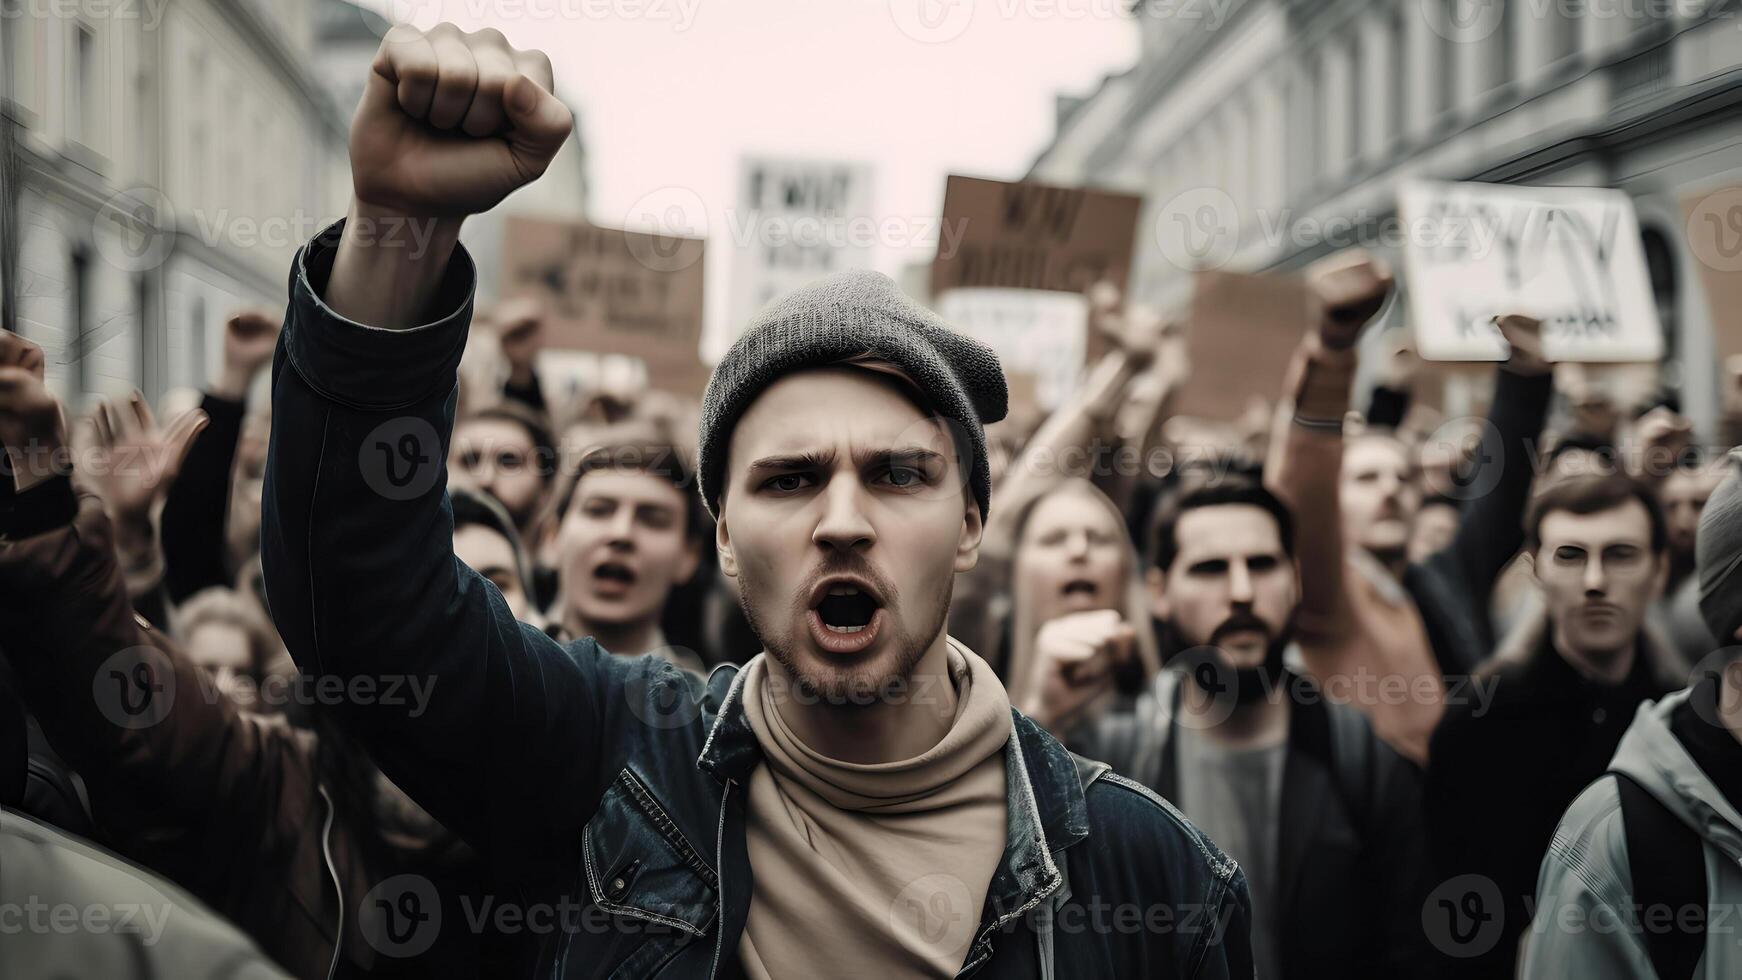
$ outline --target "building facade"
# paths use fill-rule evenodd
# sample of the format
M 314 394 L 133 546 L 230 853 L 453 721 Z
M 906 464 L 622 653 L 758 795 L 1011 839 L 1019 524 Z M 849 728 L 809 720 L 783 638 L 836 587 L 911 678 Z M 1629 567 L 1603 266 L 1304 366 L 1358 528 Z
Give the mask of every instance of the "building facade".
M 224 320 L 241 307 L 283 308 L 290 260 L 301 243 L 345 211 L 351 191 L 347 152 L 348 129 L 367 66 L 388 24 L 375 14 L 339 0 L 0 0 L 0 103 L 11 123 L 13 154 L 0 222 L 14 255 L 1 267 L 14 308 L 8 323 L 46 349 L 50 386 L 77 406 L 139 387 L 154 403 L 167 389 L 204 385 L 220 362 Z M 583 157 L 577 137 L 539 190 L 514 205 L 579 214 L 584 200 Z M 467 241 L 491 242 L 491 217 L 468 222 Z
M 1685 209 L 1703 196 L 1742 181 L 1742 11 L 1721 0 L 1235 0 L 1220 4 L 1140 0 L 1132 9 L 1145 38 L 1139 63 L 1084 99 L 1062 100 L 1057 134 L 1031 167 L 1032 179 L 1141 193 L 1147 201 L 1135 258 L 1134 296 L 1168 306 L 1189 296 L 1192 272 L 1210 260 L 1239 270 L 1290 269 L 1353 243 L 1397 255 L 1381 229 L 1394 219 L 1398 183 L 1413 178 L 1618 187 L 1634 199 L 1665 336 L 1664 378 L 1705 433 L 1711 432 L 1723 396 L 1713 321 Z

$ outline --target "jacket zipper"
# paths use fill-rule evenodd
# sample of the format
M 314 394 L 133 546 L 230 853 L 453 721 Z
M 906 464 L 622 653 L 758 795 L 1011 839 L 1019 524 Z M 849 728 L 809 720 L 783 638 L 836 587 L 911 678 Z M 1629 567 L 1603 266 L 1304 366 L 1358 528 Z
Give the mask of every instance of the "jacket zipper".
M 717 889 L 716 946 L 712 965 L 709 976 L 715 978 L 719 977 L 719 972 L 723 942 L 723 935 L 726 915 L 724 883 L 727 876 L 724 862 L 723 835 L 729 797 L 734 782 L 728 778 L 722 795 L 716 841 L 716 861 L 719 868 L 719 881 Z
M 335 934 L 335 947 L 326 980 L 331 980 L 335 977 L 343 946 L 344 902 L 342 886 L 332 858 L 330 842 L 330 833 L 336 812 L 336 808 L 325 786 L 320 786 L 319 792 L 327 807 L 327 814 L 322 833 L 322 851 L 327 870 L 334 884 L 339 910 L 337 928 Z

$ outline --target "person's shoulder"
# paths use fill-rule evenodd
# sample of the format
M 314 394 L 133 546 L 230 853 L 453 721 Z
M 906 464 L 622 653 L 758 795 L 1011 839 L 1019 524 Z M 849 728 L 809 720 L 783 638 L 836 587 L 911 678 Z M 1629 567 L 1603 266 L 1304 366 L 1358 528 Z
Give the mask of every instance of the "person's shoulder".
M 1545 875 L 1552 875 L 1557 868 L 1575 877 L 1585 888 L 1598 895 L 1620 895 L 1629 891 L 1630 870 L 1627 864 L 1627 841 L 1617 775 L 1605 773 L 1586 787 L 1562 815 L 1545 854 L 1543 869 Z
M 1116 841 L 1119 859 L 1146 868 L 1158 863 L 1179 874 L 1190 870 L 1227 882 L 1241 872 L 1237 863 L 1167 800 L 1139 782 L 1109 770 L 1100 774 L 1087 788 L 1085 795 L 1091 840 Z

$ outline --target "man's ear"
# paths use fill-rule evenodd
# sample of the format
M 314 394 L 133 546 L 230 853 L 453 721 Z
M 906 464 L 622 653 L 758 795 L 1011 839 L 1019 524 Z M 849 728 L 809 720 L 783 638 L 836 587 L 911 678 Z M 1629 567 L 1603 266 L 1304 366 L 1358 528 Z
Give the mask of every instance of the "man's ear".
M 984 523 L 977 501 L 970 498 L 964 511 L 964 519 L 958 541 L 954 570 L 959 573 L 970 571 L 977 566 L 979 549 L 984 535 Z
M 1536 552 L 1531 550 L 1524 550 L 1521 554 L 1519 559 L 1533 586 L 1540 589 L 1542 585 L 1537 569 Z
M 1166 575 L 1161 569 L 1152 565 L 1146 570 L 1144 578 L 1151 616 L 1158 620 L 1165 621 L 1170 618 L 1170 608 L 1166 595 Z
M 718 565 L 724 575 L 736 579 L 738 572 L 738 568 L 730 540 L 728 524 L 722 507 L 716 522 L 716 546 Z

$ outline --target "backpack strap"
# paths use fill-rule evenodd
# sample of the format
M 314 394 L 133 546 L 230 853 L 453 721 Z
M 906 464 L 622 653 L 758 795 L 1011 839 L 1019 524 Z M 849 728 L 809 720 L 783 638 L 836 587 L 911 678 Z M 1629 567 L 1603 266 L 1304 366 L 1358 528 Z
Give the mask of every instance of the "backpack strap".
M 1676 980 L 1693 976 L 1704 952 L 1708 896 L 1703 843 L 1698 834 L 1630 775 L 1612 770 L 1619 798 L 1633 890 L 1632 898 L 1642 917 L 1639 924 L 1653 968 L 1659 980 Z M 1690 907 L 1699 909 L 1696 929 L 1682 928 L 1682 911 Z M 1650 911 L 1661 908 L 1672 910 L 1665 929 L 1663 914 Z M 1659 928 L 1648 928 L 1646 917 L 1651 915 Z

